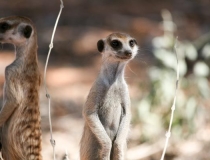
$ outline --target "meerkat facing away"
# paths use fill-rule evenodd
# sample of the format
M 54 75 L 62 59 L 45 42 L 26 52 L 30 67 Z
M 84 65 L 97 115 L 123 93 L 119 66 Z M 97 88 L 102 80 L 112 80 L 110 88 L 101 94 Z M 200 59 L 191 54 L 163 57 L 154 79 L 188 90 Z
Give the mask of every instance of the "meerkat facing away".
M 86 102 L 84 106 L 83 115 L 85 120 L 85 124 L 83 133 L 81 141 L 80 152 L 80 156 L 81 160 L 122 160 L 125 158 L 126 142 L 127 134 L 128 134 L 131 116 L 130 105 L 130 99 L 128 89 L 126 82 L 124 78 L 124 73 L 125 67 L 128 62 L 135 57 L 138 51 L 138 47 L 135 39 L 127 34 L 121 33 L 113 33 L 106 38 L 98 41 L 97 45 L 98 49 L 102 54 L 102 59 L 103 63 L 99 74 L 91 89 Z
M 14 45 L 16 49 L 16 57 L 13 63 L 6 67 L 5 72 L 5 79 L 3 97 L 3 106 L 0 112 L 0 120 L 2 149 L 2 153 L 4 160 L 42 160 L 41 151 L 41 132 L 40 123 L 39 98 L 40 74 L 38 66 L 37 53 L 37 34 L 34 26 L 32 22 L 28 18 L 22 17 L 14 16 L 0 19 L 0 43 L 10 43 Z

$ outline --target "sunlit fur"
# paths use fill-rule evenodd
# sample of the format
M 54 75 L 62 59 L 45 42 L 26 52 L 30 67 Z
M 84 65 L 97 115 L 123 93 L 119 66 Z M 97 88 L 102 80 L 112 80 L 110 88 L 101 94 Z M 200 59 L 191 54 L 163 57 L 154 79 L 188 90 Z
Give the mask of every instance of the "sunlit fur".
M 129 61 L 135 57 L 138 51 L 138 46 L 130 47 L 128 44 L 129 40 L 133 38 L 128 35 L 123 33 L 113 33 L 103 40 L 104 44 L 104 48 L 102 52 L 102 64 L 101 69 L 99 75 L 95 81 L 90 91 L 86 102 L 83 111 L 83 115 L 85 120 L 85 124 L 80 146 L 80 160 L 125 160 L 126 142 L 127 136 L 128 134 L 131 116 L 130 105 L 130 99 L 128 89 L 126 82 L 124 78 L 124 72 L 126 65 Z M 121 42 L 123 47 L 117 52 L 110 46 L 110 42 L 114 39 L 117 39 Z M 129 50 L 133 53 L 130 57 L 123 59 L 117 57 L 116 55 L 122 56 L 124 50 Z

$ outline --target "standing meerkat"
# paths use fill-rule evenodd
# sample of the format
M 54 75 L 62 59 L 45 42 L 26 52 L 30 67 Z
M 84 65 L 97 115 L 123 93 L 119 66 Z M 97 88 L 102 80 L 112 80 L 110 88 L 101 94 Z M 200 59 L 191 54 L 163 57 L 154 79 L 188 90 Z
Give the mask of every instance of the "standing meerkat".
M 121 33 L 113 33 L 106 38 L 98 41 L 97 45 L 98 49 L 102 54 L 102 59 L 103 63 L 98 77 L 94 83 L 91 89 L 84 107 L 83 114 L 85 120 L 85 124 L 83 133 L 81 141 L 80 152 L 80 156 L 81 160 L 124 160 L 125 156 L 125 152 L 127 145 L 126 139 L 128 134 L 131 116 L 130 103 L 130 99 L 128 89 L 126 82 L 124 78 L 124 73 L 125 67 L 128 62 L 135 57 L 138 51 L 138 47 L 135 39 L 127 34 Z
M 32 22 L 28 18 L 15 16 L 0 19 L 0 43 L 10 43 L 14 45 L 16 50 L 16 57 L 13 63 L 6 67 L 5 72 L 5 79 L 3 97 L 3 106 L 0 112 L 0 120 L 2 149 L 2 153 L 4 160 L 42 160 L 41 151 L 41 132 L 40 123 L 39 98 L 40 74 L 38 66 L 37 53 L 37 34 L 34 26 Z

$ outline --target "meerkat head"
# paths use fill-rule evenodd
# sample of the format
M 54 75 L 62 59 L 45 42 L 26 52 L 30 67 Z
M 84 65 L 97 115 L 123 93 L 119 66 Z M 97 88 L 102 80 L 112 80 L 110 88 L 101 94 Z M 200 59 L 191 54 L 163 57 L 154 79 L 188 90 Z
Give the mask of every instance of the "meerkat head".
M 12 17 L 1 18 L 0 21 L 0 43 L 11 43 L 18 46 L 24 43 L 30 39 L 34 33 L 34 28 L 32 22 L 27 18 L 23 17 L 14 16 Z
M 137 55 L 138 51 L 138 46 L 136 40 L 127 34 L 123 33 L 111 33 L 107 38 L 99 40 L 97 44 L 98 50 L 98 51 L 102 53 L 105 58 L 110 58 L 117 61 L 127 61 L 132 59 Z

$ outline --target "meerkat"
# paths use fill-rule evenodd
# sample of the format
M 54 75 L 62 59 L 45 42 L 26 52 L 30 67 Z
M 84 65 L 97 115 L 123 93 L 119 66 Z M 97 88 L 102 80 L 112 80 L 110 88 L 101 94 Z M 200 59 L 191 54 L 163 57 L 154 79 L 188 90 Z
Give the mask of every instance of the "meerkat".
M 138 47 L 135 39 L 127 34 L 123 33 L 113 33 L 106 38 L 98 41 L 97 46 L 99 51 L 102 55 L 102 66 L 99 75 L 93 85 L 90 91 L 86 102 L 84 106 L 83 112 L 83 116 L 85 121 L 84 129 L 80 144 L 80 160 L 124 160 L 127 143 L 126 139 L 128 134 L 131 116 L 130 103 L 130 99 L 128 89 L 126 82 L 124 78 L 124 71 L 127 63 L 136 56 L 138 51 Z
M 13 63 L 6 67 L 5 72 L 5 79 L 3 97 L 3 106 L 0 112 L 0 120 L 2 149 L 2 153 L 4 160 L 42 160 L 41 151 L 41 133 L 40 122 L 39 97 L 39 89 L 41 81 L 40 74 L 38 66 L 37 53 L 37 34 L 34 26 L 32 22 L 28 18 L 16 16 L 12 17 L 0 18 L 0 43 L 12 43 L 15 47 L 16 53 L 16 57 Z

